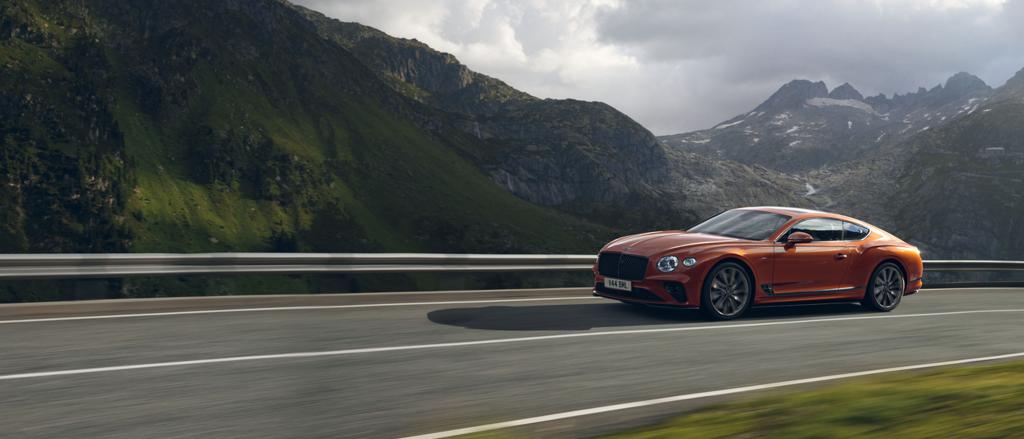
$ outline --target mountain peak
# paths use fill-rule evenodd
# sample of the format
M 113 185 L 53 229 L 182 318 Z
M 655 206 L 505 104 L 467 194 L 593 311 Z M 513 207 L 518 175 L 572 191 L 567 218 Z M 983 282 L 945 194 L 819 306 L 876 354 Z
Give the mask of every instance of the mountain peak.
M 976 76 L 965 72 L 959 72 L 950 77 L 946 82 L 944 88 L 947 93 L 951 93 L 962 96 L 974 92 L 983 91 L 987 91 L 991 89 L 985 82 Z
M 1014 76 L 1010 78 L 1002 88 L 1024 88 L 1024 69 L 1020 69 Z
M 1013 82 L 1020 83 L 1024 84 L 1024 69 L 1022 69 L 1016 73 L 1008 82 Z
M 801 106 L 807 99 L 818 97 L 828 97 L 828 89 L 826 85 L 823 81 L 814 82 L 802 79 L 796 79 L 784 85 L 763 103 L 757 107 L 757 111 L 772 110 L 779 110 Z
M 1017 97 L 1024 97 L 1024 69 L 1021 69 L 1001 87 L 998 90 L 998 95 L 1000 98 Z
M 843 99 L 862 100 L 864 99 L 861 93 L 854 88 L 854 87 L 847 82 L 830 91 L 828 98 L 839 99 Z

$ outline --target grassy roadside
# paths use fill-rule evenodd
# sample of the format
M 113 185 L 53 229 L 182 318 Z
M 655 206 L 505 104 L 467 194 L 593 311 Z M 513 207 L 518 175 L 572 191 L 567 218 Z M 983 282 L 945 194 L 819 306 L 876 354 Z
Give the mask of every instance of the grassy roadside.
M 728 403 L 718 404 L 684 414 L 659 424 L 608 435 L 603 439 L 752 438 L 783 438 L 787 439 L 852 437 L 861 438 L 1024 438 L 1024 360 L 1002 364 L 938 369 L 929 371 L 896 373 L 845 381 L 840 384 L 801 391 L 779 391 Z M 520 439 L 515 431 L 503 430 L 459 437 L 478 439 Z
M 609 436 L 618 439 L 683 438 L 757 438 L 890 437 L 913 438 L 955 437 L 997 438 L 1024 437 L 1024 361 L 1004 364 L 944 369 L 927 372 L 894 374 L 845 382 L 839 385 L 805 391 L 778 393 L 710 407 L 685 414 L 662 424 Z

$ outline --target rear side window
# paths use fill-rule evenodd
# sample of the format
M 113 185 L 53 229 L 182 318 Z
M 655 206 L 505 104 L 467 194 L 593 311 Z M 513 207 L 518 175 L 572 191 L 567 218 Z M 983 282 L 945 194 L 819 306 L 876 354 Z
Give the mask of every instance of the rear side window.
M 839 241 L 843 240 L 843 221 L 826 218 L 812 218 L 801 222 L 794 226 L 779 239 L 784 242 L 792 232 L 803 232 L 807 233 L 812 237 L 814 241 Z
M 870 230 L 865 227 L 853 223 L 847 222 L 843 222 L 844 232 L 844 240 L 849 241 L 856 241 L 861 240 L 867 237 L 870 232 Z

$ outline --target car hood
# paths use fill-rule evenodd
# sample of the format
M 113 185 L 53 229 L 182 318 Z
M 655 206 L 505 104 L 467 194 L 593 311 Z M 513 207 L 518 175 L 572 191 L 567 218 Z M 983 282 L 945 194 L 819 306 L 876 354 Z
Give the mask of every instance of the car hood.
M 736 242 L 747 242 L 736 238 L 673 230 L 675 231 L 660 231 L 628 236 L 616 239 L 605 246 L 602 251 L 619 252 L 649 257 L 671 252 L 689 249 L 696 250 L 695 247 Z

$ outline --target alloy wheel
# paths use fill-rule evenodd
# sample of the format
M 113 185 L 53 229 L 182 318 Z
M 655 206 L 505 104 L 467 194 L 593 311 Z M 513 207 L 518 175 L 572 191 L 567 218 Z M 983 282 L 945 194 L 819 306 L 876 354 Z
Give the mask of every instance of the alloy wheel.
M 877 272 L 873 285 L 873 293 L 876 303 L 882 307 L 888 309 L 896 305 L 903 294 L 905 286 L 904 278 L 901 272 L 895 267 L 891 265 L 887 265 Z
M 711 305 L 715 311 L 726 317 L 731 317 L 741 313 L 750 294 L 750 284 L 747 275 L 739 268 L 731 266 L 726 266 L 716 272 L 710 287 L 710 293 Z

